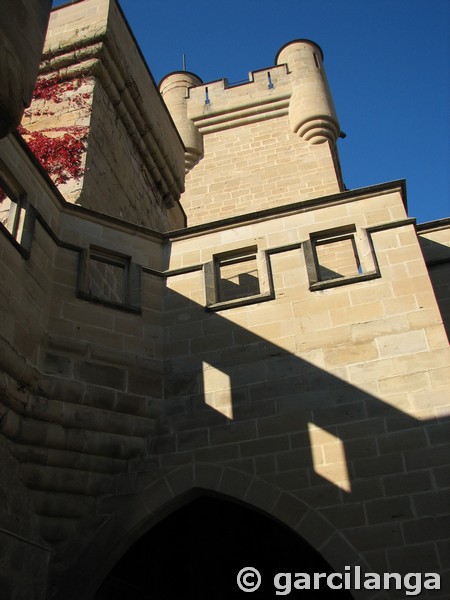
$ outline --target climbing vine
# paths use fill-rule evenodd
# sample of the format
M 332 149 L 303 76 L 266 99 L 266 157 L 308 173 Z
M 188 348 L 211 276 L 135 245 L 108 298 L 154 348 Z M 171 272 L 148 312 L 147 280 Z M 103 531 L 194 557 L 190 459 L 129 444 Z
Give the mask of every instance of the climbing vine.
M 46 130 L 46 132 L 65 132 L 62 136 L 51 137 L 40 131 L 35 131 L 31 132 L 19 125 L 19 132 L 27 138 L 27 144 L 57 185 L 63 183 L 72 178 L 78 179 L 83 175 L 84 171 L 82 164 L 82 155 L 86 146 L 87 128 L 74 126 L 62 128 L 51 128 Z
M 62 81 L 56 76 L 38 79 L 33 94 L 33 100 L 42 100 L 59 104 L 68 98 L 68 92 L 78 92 L 71 95 L 70 99 L 71 103 L 77 107 L 83 107 L 90 110 L 90 106 L 88 102 L 91 96 L 90 92 L 84 92 L 78 91 L 86 79 L 80 78 L 66 81 Z M 43 114 L 50 115 L 55 113 L 47 109 L 46 111 L 34 110 L 32 114 L 35 116 L 39 116 Z M 25 111 L 26 114 L 30 111 Z
M 86 148 L 88 130 L 87 126 L 77 126 L 53 127 L 35 131 L 31 131 L 22 124 L 17 129 L 25 138 L 29 147 L 52 178 L 56 184 L 64 183 L 70 179 L 79 179 L 84 173 L 82 162 L 83 153 Z M 29 120 L 33 120 L 37 117 L 55 115 L 54 106 L 68 99 L 72 107 L 91 111 L 89 100 L 91 96 L 90 92 L 79 91 L 85 80 L 80 78 L 66 81 L 61 80 L 56 76 L 38 79 L 33 94 L 33 101 L 43 101 L 44 105 L 38 104 L 25 111 L 25 117 Z

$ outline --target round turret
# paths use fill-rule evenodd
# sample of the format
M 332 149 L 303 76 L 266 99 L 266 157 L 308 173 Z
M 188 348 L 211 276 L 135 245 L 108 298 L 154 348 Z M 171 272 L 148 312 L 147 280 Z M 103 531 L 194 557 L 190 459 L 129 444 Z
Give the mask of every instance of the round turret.
M 189 88 L 194 87 L 203 83 L 201 79 L 193 73 L 186 71 L 178 71 L 166 75 L 161 81 L 159 85 L 160 92 L 163 98 L 175 124 L 186 149 L 185 156 L 185 169 L 186 173 L 191 170 L 203 153 L 203 141 L 202 136 L 192 121 L 188 118 L 187 111 L 187 101 Z
M 292 75 L 292 95 L 290 100 L 289 113 L 290 124 L 293 132 L 298 134 L 301 138 L 313 144 L 318 144 L 328 141 L 335 143 L 339 135 L 340 128 L 322 62 L 323 54 L 319 46 L 310 40 L 295 40 L 283 46 L 279 51 L 275 59 L 277 65 L 287 64 L 288 70 Z

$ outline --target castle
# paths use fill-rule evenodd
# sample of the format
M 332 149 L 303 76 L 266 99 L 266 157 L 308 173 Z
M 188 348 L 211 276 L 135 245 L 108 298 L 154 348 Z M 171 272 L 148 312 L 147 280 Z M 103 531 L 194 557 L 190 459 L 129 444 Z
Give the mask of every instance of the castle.
M 336 143 L 341 131 L 324 71 L 322 49 L 310 40 L 294 40 L 281 48 L 272 66 L 252 73 L 247 83 L 231 87 L 225 79 L 206 83 L 187 70 L 167 75 L 157 88 L 116 0 L 79 0 L 49 12 L 51 2 L 2 0 L 0 95 L 0 255 L 2 279 L 0 349 L 1 381 L 0 414 L 0 597 L 10 600 L 84 600 L 194 597 L 201 598 L 245 597 L 236 584 L 236 573 L 243 567 L 259 568 L 263 581 L 255 597 L 276 597 L 271 579 L 276 572 L 397 573 L 386 587 L 352 584 L 332 594 L 356 600 L 414 597 L 445 600 L 450 589 L 449 444 L 450 218 L 418 225 L 407 213 L 404 180 L 352 190 L 344 189 Z

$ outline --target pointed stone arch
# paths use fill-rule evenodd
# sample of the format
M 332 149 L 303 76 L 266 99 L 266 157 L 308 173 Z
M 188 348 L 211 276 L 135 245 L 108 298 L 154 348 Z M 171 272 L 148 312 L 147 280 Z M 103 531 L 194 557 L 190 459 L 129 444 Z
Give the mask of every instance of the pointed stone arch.
M 360 565 L 363 571 L 371 571 L 369 565 L 341 533 L 314 509 L 298 498 L 251 474 L 235 469 L 207 463 L 195 463 L 176 467 L 164 476 L 147 486 L 144 490 L 121 505 L 121 509 L 110 518 L 90 541 L 70 574 L 66 574 L 55 598 L 59 600 L 90 600 L 96 589 L 122 555 L 142 536 L 164 518 L 198 497 L 206 495 L 219 497 L 244 504 L 280 522 L 299 535 L 326 560 L 335 572 L 344 572 L 345 566 Z M 352 591 L 355 600 L 381 600 L 386 598 L 383 592 Z M 105 556 L 105 548 L 109 549 Z

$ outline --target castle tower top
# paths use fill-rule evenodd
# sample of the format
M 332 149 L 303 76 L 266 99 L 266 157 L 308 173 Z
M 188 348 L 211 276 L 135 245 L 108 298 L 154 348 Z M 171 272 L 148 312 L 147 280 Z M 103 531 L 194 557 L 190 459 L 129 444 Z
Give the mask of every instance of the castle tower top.
M 335 142 L 339 134 L 339 124 L 323 66 L 323 52 L 316 43 L 305 39 L 299 39 L 287 43 L 278 52 L 275 58 L 276 65 L 250 72 L 249 82 L 231 86 L 225 78 L 203 84 L 197 76 L 187 72 L 172 73 L 163 78 L 160 84 L 160 90 L 182 136 L 184 130 L 190 129 L 190 142 L 187 146 L 191 147 L 193 134 L 191 125 L 182 124 L 181 112 L 186 113 L 187 117 L 202 134 L 289 114 L 291 130 L 306 141 L 317 144 L 327 141 Z M 175 84 L 184 96 L 175 101 L 174 94 Z M 186 110 L 181 111 L 181 103 Z M 195 145 L 199 149 L 198 139 Z
M 248 82 L 231 85 L 224 79 L 204 83 L 194 74 L 183 71 L 169 74 L 160 82 L 160 91 L 185 145 L 186 186 L 181 201 L 190 225 L 233 216 L 256 210 L 284 205 L 291 202 L 336 193 L 343 189 L 335 141 L 339 135 L 339 125 L 323 67 L 323 55 L 319 46 L 308 40 L 295 40 L 283 46 L 276 55 L 276 64 L 250 73 Z

